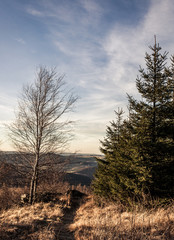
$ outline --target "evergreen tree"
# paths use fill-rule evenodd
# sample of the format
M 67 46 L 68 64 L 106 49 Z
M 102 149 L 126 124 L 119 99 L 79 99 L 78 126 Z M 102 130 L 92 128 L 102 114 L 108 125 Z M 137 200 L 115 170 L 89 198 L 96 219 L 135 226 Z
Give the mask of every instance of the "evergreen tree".
M 155 38 L 155 43 L 153 47 L 149 47 L 153 53 L 149 54 L 147 52 L 145 57 L 147 70 L 140 68 L 140 77 L 137 78 L 136 83 L 137 88 L 142 98 L 140 101 L 136 101 L 132 96 L 128 96 L 130 107 L 132 111 L 131 120 L 134 131 L 134 137 L 135 145 L 138 149 L 138 153 L 142 158 L 142 165 L 146 166 L 146 167 L 150 173 L 149 180 L 146 184 L 152 195 L 156 195 L 161 196 L 174 194 L 174 174 L 173 176 L 174 165 L 173 156 L 174 142 L 171 136 L 171 130 L 173 127 L 173 115 L 172 96 L 170 88 L 171 86 L 171 70 L 169 70 L 164 66 L 166 65 L 167 53 L 165 52 L 161 55 L 161 47 L 157 44 Z
M 130 197 L 140 196 L 142 192 L 146 178 L 147 172 L 145 167 L 140 165 L 140 161 L 137 152 L 133 146 L 132 146 L 130 126 L 129 121 L 122 120 L 123 111 L 119 109 L 116 113 L 116 122 L 112 121 L 110 126 L 107 127 L 106 134 L 106 138 L 101 142 L 102 146 L 100 150 L 104 155 L 104 160 L 98 159 L 98 167 L 93 184 L 93 188 L 95 193 L 99 195 L 104 196 L 110 199 L 116 200 L 118 199 L 125 203 L 129 200 Z
M 156 42 L 156 37 L 154 47 L 150 46 L 151 54 L 146 53 L 145 58 L 146 66 L 146 70 L 140 67 L 139 71 L 140 75 L 136 81 L 136 85 L 141 98 L 139 101 L 128 95 L 129 109 L 129 119 L 123 121 L 123 111 L 119 109 L 116 113 L 117 120 L 111 122 L 111 125 L 107 127 L 105 139 L 101 143 L 101 151 L 104 155 L 104 159 L 98 159 L 98 166 L 93 183 L 94 192 L 99 195 L 116 200 L 117 198 L 123 202 L 127 202 L 130 197 L 140 197 L 144 191 L 148 190 L 152 196 L 174 196 L 174 107 L 174 56 L 171 57 L 171 67 L 166 68 L 167 52 L 161 53 L 161 47 Z
M 111 126 L 108 126 L 106 130 L 106 136 L 103 141 L 101 141 L 102 146 L 99 150 L 104 154 L 105 158 L 103 159 L 97 159 L 98 163 L 98 168 L 95 175 L 95 179 L 93 182 L 93 188 L 95 193 L 101 196 L 103 196 L 109 198 L 111 194 L 110 181 L 111 177 L 113 177 L 111 166 L 112 162 L 114 161 L 116 157 L 115 155 L 118 149 L 119 142 L 120 136 L 120 132 L 122 125 L 122 118 L 123 112 L 122 110 L 118 110 L 118 112 L 114 111 L 117 117 L 117 122 L 113 121 L 111 122 Z M 114 172 L 114 178 L 116 174 Z

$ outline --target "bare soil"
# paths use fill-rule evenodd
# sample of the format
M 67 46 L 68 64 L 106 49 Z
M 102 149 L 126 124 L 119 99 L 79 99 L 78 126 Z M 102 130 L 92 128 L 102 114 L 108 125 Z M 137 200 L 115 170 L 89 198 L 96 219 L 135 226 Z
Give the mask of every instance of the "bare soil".
M 56 225 L 54 226 L 56 238 L 56 240 L 75 240 L 74 236 L 74 232 L 69 229 L 69 226 L 74 222 L 74 218 L 76 214 L 76 208 L 78 207 L 72 207 L 68 208 L 68 207 L 64 209 L 64 216 L 62 217 L 60 225 Z

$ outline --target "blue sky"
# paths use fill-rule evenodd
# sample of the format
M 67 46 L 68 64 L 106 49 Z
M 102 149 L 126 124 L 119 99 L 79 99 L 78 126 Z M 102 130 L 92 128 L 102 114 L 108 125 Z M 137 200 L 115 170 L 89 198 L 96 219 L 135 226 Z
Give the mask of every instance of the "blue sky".
M 173 0 L 53 0 L 0 0 L 0 125 L 1 139 L 3 140 L 2 149 L 12 149 L 6 136 L 6 131 L 3 126 L 4 123 L 10 123 L 14 118 L 14 110 L 17 110 L 17 99 L 24 84 L 34 81 L 36 69 L 40 64 L 49 67 L 56 67 L 58 74 L 65 74 L 65 80 L 67 83 L 67 87 L 72 88 L 79 97 L 75 110 L 69 117 L 76 121 L 74 132 L 75 136 L 68 151 L 74 152 L 93 153 L 99 153 L 99 139 L 102 140 L 105 135 L 106 125 L 115 118 L 114 111 L 121 107 L 126 111 L 127 102 L 126 93 L 139 97 L 138 96 L 135 85 L 135 81 L 138 74 L 139 65 L 144 66 L 144 56 L 146 51 L 149 51 L 148 46 L 153 45 L 155 33 L 164 51 L 167 50 L 170 54 L 174 54 L 174 7 Z

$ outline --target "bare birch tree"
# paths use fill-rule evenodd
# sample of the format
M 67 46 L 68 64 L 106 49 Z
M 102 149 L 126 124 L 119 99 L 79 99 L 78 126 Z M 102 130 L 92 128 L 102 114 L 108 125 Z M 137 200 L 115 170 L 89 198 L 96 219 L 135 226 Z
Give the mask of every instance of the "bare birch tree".
M 25 172 L 30 172 L 31 181 L 30 185 L 29 202 L 32 204 L 35 200 L 36 190 L 37 192 L 38 175 L 41 167 L 50 165 L 45 161 L 47 153 L 60 151 L 69 139 L 69 128 L 73 121 L 66 120 L 62 120 L 62 115 L 72 110 L 72 108 L 77 99 L 71 91 L 67 91 L 64 80 L 63 81 L 64 76 L 58 76 L 55 69 L 48 70 L 46 67 L 40 67 L 36 75 L 36 79 L 34 83 L 24 87 L 18 103 L 18 110 L 15 121 L 9 126 L 10 133 L 10 137 L 16 149 L 23 154 L 24 159 L 23 158 L 18 166 L 22 167 L 23 175 Z

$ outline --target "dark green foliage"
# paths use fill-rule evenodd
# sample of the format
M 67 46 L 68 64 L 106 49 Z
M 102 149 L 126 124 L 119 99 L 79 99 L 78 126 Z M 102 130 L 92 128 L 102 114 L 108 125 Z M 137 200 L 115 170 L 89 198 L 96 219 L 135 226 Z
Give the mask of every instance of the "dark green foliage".
M 117 118 L 116 122 L 111 122 L 111 126 L 107 127 L 106 134 L 106 138 L 101 142 L 102 146 L 101 151 L 104 155 L 104 160 L 98 160 L 98 167 L 93 184 L 93 188 L 95 193 L 114 199 L 118 199 L 126 202 L 131 197 L 139 197 L 147 190 L 152 196 L 169 197 L 174 196 L 174 56 L 171 57 L 171 67 L 167 69 L 166 65 L 167 53 L 161 54 L 161 47 L 157 44 L 155 38 L 155 45 L 149 49 L 153 52 L 150 54 L 146 53 L 145 57 L 146 65 L 146 70 L 140 67 L 139 71 L 140 75 L 136 81 L 137 89 L 141 96 L 141 100 L 136 100 L 131 96 L 128 95 L 129 109 L 129 119 L 122 121 L 123 110 L 116 112 Z
M 117 121 L 112 121 L 110 126 L 107 127 L 106 134 L 106 138 L 100 143 L 102 144 L 101 151 L 105 156 L 105 159 L 98 159 L 98 169 L 95 175 L 95 178 L 93 182 L 93 188 L 95 193 L 101 196 L 103 196 L 114 200 L 118 199 L 122 201 L 122 202 L 126 202 L 130 197 L 134 197 L 136 192 L 136 196 L 140 196 L 143 188 L 147 173 L 146 168 L 140 165 L 139 157 L 132 144 L 131 135 L 130 125 L 128 121 L 122 121 L 123 110 L 118 110 L 118 112 L 115 112 L 117 116 Z
M 112 190 L 112 179 L 114 176 L 115 180 L 115 184 L 118 184 L 117 175 L 116 171 L 113 173 L 112 165 L 118 162 L 115 161 L 117 151 L 118 149 L 120 133 L 121 127 L 122 127 L 121 120 L 123 112 L 121 111 L 116 112 L 118 118 L 116 124 L 113 120 L 111 123 L 111 126 L 108 126 L 107 129 L 106 133 L 106 137 L 103 142 L 101 141 L 102 146 L 104 146 L 99 150 L 105 155 L 105 159 L 97 159 L 98 161 L 98 169 L 95 176 L 95 181 L 93 182 L 93 186 L 95 193 L 102 196 L 109 197 Z
M 138 154 L 142 157 L 143 163 L 147 168 L 150 173 L 150 181 L 145 183 L 152 195 L 159 196 L 170 195 L 174 195 L 174 176 L 173 172 L 174 168 L 174 142 L 172 136 L 172 129 L 174 125 L 174 109 L 172 105 L 172 92 L 171 83 L 173 75 L 172 70 L 165 67 L 166 63 L 167 53 L 162 54 L 160 53 L 161 47 L 155 42 L 154 46 L 150 47 L 152 54 L 146 54 L 145 58 L 146 62 L 146 71 L 140 67 L 140 77 L 136 81 L 136 85 L 138 90 L 141 95 L 142 99 L 141 101 L 137 101 L 132 97 L 128 96 L 130 107 L 131 109 L 130 120 L 133 125 L 134 133 L 133 137 L 135 142 L 135 146 L 139 149 Z

